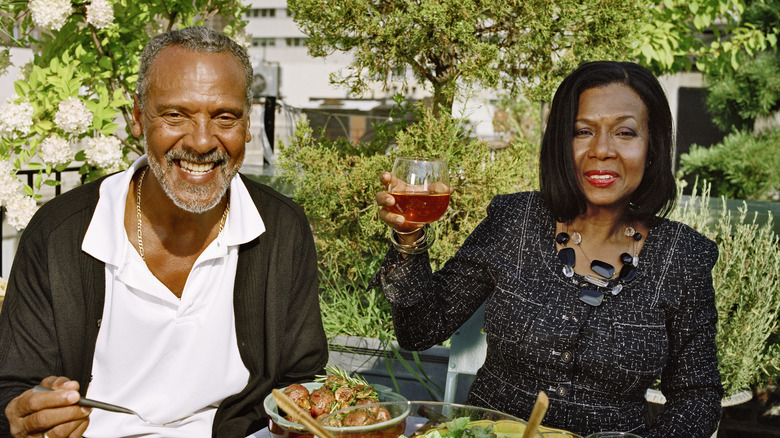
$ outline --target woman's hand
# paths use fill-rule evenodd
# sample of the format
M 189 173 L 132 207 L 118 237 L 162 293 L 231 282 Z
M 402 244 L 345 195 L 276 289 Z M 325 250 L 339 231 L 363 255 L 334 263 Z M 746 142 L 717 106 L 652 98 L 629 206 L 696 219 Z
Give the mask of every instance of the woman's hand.
M 381 191 L 376 194 L 376 204 L 383 208 L 379 211 L 379 218 L 399 233 L 398 236 L 400 243 L 409 245 L 415 242 L 421 235 L 422 231 L 420 226 L 416 224 L 413 225 L 405 224 L 405 219 L 401 214 L 394 213 L 389 209 L 395 205 L 395 198 L 387 191 Z M 401 191 L 407 184 L 394 176 L 389 172 L 383 172 L 380 176 L 380 182 L 386 187 L 392 186 L 396 190 Z
M 10 431 L 13 437 L 20 438 L 34 437 L 61 438 L 74 438 L 81 437 L 86 430 L 89 423 L 89 416 L 91 409 L 76 405 L 80 398 L 78 382 L 70 380 L 65 377 L 49 376 L 42 381 L 41 385 L 56 390 L 43 392 L 33 392 L 31 388 L 15 398 L 7 405 L 5 413 L 10 425 Z

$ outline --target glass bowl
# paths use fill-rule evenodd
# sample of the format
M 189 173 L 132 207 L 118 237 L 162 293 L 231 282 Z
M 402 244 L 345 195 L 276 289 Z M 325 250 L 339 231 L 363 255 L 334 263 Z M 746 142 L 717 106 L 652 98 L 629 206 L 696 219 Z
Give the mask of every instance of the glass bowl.
M 408 410 L 393 410 L 389 420 L 374 424 L 365 426 L 339 427 L 325 427 L 332 433 L 342 435 L 351 435 L 355 438 L 367 437 L 374 438 L 395 438 L 404 433 L 405 429 L 405 418 L 409 414 Z M 301 424 L 292 422 L 280 415 L 279 409 L 273 397 L 269 394 L 264 401 L 264 410 L 269 416 L 269 424 L 268 428 L 271 438 L 313 438 L 312 434 Z M 407 402 L 406 398 L 394 392 L 386 386 L 375 384 L 371 386 L 377 391 L 379 402 Z M 323 382 L 307 382 L 301 384 L 311 392 L 323 386 Z
M 497 438 L 522 438 L 527 423 L 519 418 L 494 410 L 473 406 L 452 403 L 436 402 L 402 401 L 400 402 L 383 402 L 351 407 L 334 412 L 317 419 L 322 424 L 328 424 L 335 417 L 341 417 L 363 409 L 385 408 L 392 414 L 397 411 L 405 420 L 405 431 L 401 433 L 408 437 L 417 436 L 428 438 L 436 435 L 432 433 L 437 431 L 441 435 L 450 432 L 450 428 L 474 430 L 477 426 L 484 429 L 490 428 Z M 358 438 L 397 438 L 399 434 L 392 435 L 383 433 L 366 434 L 361 432 L 356 433 L 349 427 L 341 427 L 333 431 L 337 437 Z M 545 438 L 538 430 L 533 436 L 537 438 Z

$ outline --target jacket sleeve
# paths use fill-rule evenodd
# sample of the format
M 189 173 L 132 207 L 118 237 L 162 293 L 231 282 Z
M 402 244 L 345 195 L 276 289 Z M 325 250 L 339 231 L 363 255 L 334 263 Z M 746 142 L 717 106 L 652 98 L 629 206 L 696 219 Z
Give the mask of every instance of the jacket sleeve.
M 377 275 L 385 296 L 391 304 L 395 332 L 400 345 L 407 350 L 424 350 L 445 340 L 473 314 L 491 293 L 495 286 L 492 264 L 496 261 L 494 255 L 507 252 L 503 245 L 516 241 L 501 238 L 508 234 L 507 229 L 517 224 L 516 205 L 510 203 L 506 196 L 496 196 L 487 209 L 487 216 L 468 237 L 455 255 L 437 272 L 432 272 L 427 253 L 410 255 L 403 259 L 395 249 L 391 248 Z
M 319 307 L 317 258 L 311 229 L 301 208 L 280 195 L 265 196 L 257 193 L 257 187 L 249 185 L 267 230 L 251 243 L 242 245 L 236 277 L 235 298 L 236 325 L 240 354 L 250 373 L 250 379 L 243 391 L 221 402 L 214 421 L 213 437 L 244 437 L 265 426 L 267 416 L 264 410 L 263 401 L 273 388 L 280 388 L 295 382 L 311 381 L 318 374 L 322 374 L 328 359 L 328 349 Z
M 8 420 L 5 415 L 5 408 L 10 401 L 48 376 L 55 373 L 59 357 L 48 281 L 45 245 L 41 234 L 29 227 L 23 234 L 15 256 L 0 317 L 0 437 L 10 436 Z
M 717 348 L 715 343 L 717 314 L 711 272 L 718 258 L 718 251 L 715 243 L 698 234 L 678 258 L 684 265 L 681 277 L 677 283 L 682 297 L 682 306 L 667 319 L 667 330 L 669 338 L 669 358 L 661 377 L 661 390 L 667 400 L 663 410 L 655 420 L 646 438 L 657 438 L 673 436 L 682 436 L 707 438 L 716 430 L 721 414 L 721 400 L 723 392 L 718 369 Z M 696 259 L 692 254 L 700 254 L 701 258 Z

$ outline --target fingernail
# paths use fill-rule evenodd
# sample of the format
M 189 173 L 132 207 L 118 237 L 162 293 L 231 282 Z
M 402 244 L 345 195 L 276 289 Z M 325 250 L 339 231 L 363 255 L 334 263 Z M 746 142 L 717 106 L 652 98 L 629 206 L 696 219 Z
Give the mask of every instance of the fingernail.
M 400 217 L 395 220 L 395 222 L 398 224 L 402 224 L 404 220 L 403 217 Z
M 80 398 L 80 394 L 75 391 L 71 391 L 67 393 L 66 398 L 69 403 L 74 403 L 78 402 Z
M 91 408 L 88 408 L 82 407 L 81 410 L 85 415 L 89 415 L 91 412 Z

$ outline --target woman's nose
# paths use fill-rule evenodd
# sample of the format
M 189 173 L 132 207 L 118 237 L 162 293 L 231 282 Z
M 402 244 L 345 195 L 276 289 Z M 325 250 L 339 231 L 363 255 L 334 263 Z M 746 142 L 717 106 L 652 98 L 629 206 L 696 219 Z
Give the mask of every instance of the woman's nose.
M 613 140 L 608 133 L 597 133 L 594 137 L 591 146 L 591 154 L 594 158 L 603 159 L 613 157 L 615 153 Z

